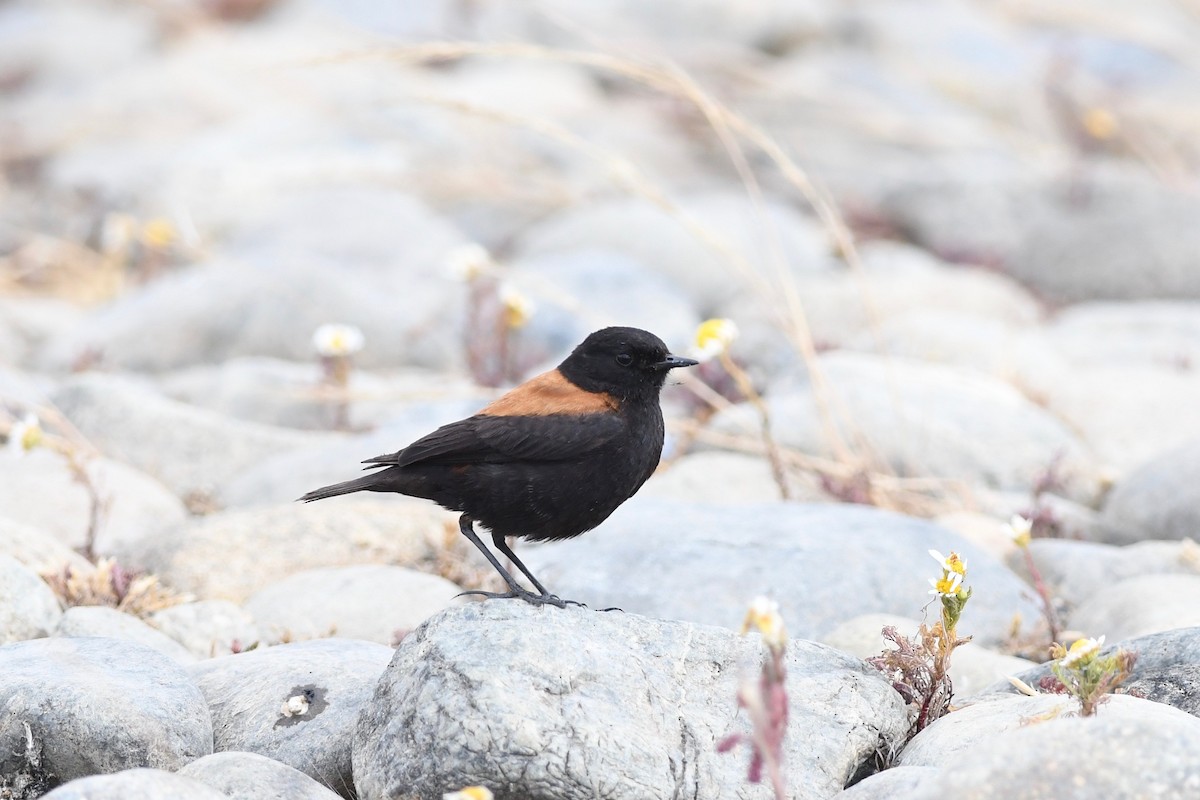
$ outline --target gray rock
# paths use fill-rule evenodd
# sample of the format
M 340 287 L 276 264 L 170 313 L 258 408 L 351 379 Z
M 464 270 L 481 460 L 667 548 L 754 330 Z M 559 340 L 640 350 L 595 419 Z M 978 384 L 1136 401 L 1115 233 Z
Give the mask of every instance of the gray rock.
M 173 639 L 148 625 L 140 619 L 112 608 L 99 606 L 78 606 L 67 609 L 59 621 L 53 635 L 70 638 L 97 637 L 132 641 L 150 647 L 177 662 L 182 664 L 193 663 L 198 658 Z
M 704 451 L 689 454 L 670 464 L 668 468 L 656 473 L 640 491 L 640 495 L 678 501 L 693 500 L 706 503 L 725 504 L 763 503 L 780 500 L 780 491 L 768 461 L 764 458 L 730 452 Z M 793 497 L 815 500 L 820 499 L 820 491 L 800 485 L 793 475 L 788 476 L 788 485 Z
M 838 409 L 834 420 L 825 423 L 813 382 L 772 393 L 767 399 L 773 432 L 780 443 L 811 453 L 831 456 L 830 428 L 844 440 L 867 439 L 876 455 L 901 475 L 952 477 L 995 488 L 1028 489 L 1056 458 L 1068 481 L 1067 496 L 1087 500 L 1096 494 L 1099 482 L 1085 448 L 1067 427 L 1005 383 L 981 374 L 970 374 L 940 365 L 860 354 L 836 353 L 823 356 L 819 364 L 828 387 L 828 400 Z M 757 437 L 759 415 L 746 403 L 720 413 L 713 421 L 714 428 L 723 433 Z
M 1119 642 L 1109 640 L 1101 654 L 1108 655 L 1120 648 L 1134 653 L 1137 657 L 1131 674 L 1123 686 L 1128 691 L 1135 689 L 1146 699 L 1174 706 L 1200 717 L 1200 659 L 1200 626 L 1165 631 Z M 981 701 L 1000 696 L 1017 694 L 1017 690 L 1007 680 L 992 685 L 969 701 Z M 1042 680 L 1052 675 L 1049 665 L 1042 665 L 1016 676 L 1029 685 L 1038 688 Z
M 443 578 L 398 566 L 382 565 L 353 565 L 308 570 L 294 574 L 261 589 L 247 600 L 246 608 L 256 619 L 268 641 L 291 641 L 331 636 L 372 641 L 393 646 L 406 634 L 437 612 L 460 602 L 454 599 L 463 589 Z
M 354 738 L 354 772 L 359 795 L 366 800 L 405 796 L 433 798 L 450 785 L 482 784 L 507 797 L 569 799 L 592 797 L 600 790 L 608 797 L 768 797 L 770 788 L 745 784 L 746 751 L 717 754 L 715 744 L 729 732 L 746 730 L 737 714 L 735 696 L 740 675 L 756 673 L 763 646 L 754 638 L 741 638 L 726 630 L 578 609 L 535 608 L 519 603 L 486 602 L 453 609 L 435 617 L 402 643 L 360 719 Z M 816 644 L 793 640 L 788 647 L 789 726 L 784 758 L 794 798 L 824 798 L 839 790 L 877 749 L 896 742 L 907 724 L 898 694 L 862 663 Z
M 11 556 L 0 554 L 0 645 L 48 636 L 56 627 L 63 614 L 59 600 L 47 584 L 34 572 Z
M 0 298 L 0 315 L 9 334 L 18 338 L 20 351 L 29 352 L 39 347 L 50 337 L 74 326 L 86 313 L 77 305 L 66 300 L 53 297 L 23 296 Z M 39 376 L 29 376 L 32 384 L 48 384 L 47 378 Z M 34 397 L 27 395 L 21 400 L 31 403 L 35 402 Z M 7 362 L 11 364 L 21 363 L 17 358 Z M 0 377 L 0 387 L 6 382 Z M 4 386 L 3 394 L 9 394 Z M 0 358 L 0 364 L 6 359 Z M 35 369 L 38 364 L 31 364 Z
M 250 752 L 222 752 L 206 756 L 183 767 L 177 774 L 197 780 L 220 791 L 224 796 L 233 800 L 336 800 L 340 796 L 300 771 L 272 759 Z
M 931 323 L 944 329 L 965 319 L 973 322 L 970 344 L 981 345 L 991 335 L 1020 326 L 1031 327 L 1043 316 L 1039 302 L 1019 284 L 1005 276 L 977 268 L 952 265 L 923 250 L 895 242 L 882 241 L 862 243 L 859 253 L 863 271 L 842 271 L 801 277 L 797 284 L 812 335 L 817 341 L 844 345 L 863 341 L 874 344 L 881 340 L 893 344 L 885 333 L 913 331 L 918 319 L 927 313 Z M 953 349 L 963 344 L 941 341 L 940 349 Z M 989 347 L 976 348 L 985 354 Z
M 321 368 L 314 358 L 310 363 L 298 363 L 269 358 L 235 358 L 219 365 L 196 366 L 162 376 L 158 384 L 169 397 L 239 419 L 266 424 L 313 430 L 332 430 L 337 422 L 337 408 L 341 401 L 337 392 L 322 384 Z M 379 374 L 357 369 L 352 372 L 346 392 L 350 399 L 345 405 L 349 429 L 374 428 L 404 413 L 411 397 L 426 403 L 431 399 L 469 397 L 479 392 L 478 388 L 463 378 L 424 370 L 406 370 L 399 373 Z
M 153 476 L 181 497 L 193 492 L 210 492 L 229 476 L 269 456 L 313 442 L 318 436 L 229 419 L 221 415 L 166 399 L 145 387 L 128 379 L 94 374 L 73 379 L 54 394 L 54 402 L 80 431 L 110 457 L 125 462 Z
M 847 346 L 855 351 L 890 354 L 904 358 L 938 363 L 973 371 L 980 371 L 1011 384 L 1035 402 L 1046 396 L 1047 390 L 1063 380 L 1063 375 L 1069 367 L 1065 360 L 1048 348 L 1039 328 L 1031 326 L 1029 322 L 1010 322 L 987 318 L 957 310 L 918 308 L 909 313 L 885 319 L 851 339 Z M 945 297 L 958 296 L 950 292 Z
M 522 238 L 518 256 L 550 256 L 593 246 L 619 251 L 658 272 L 691 297 L 702 314 L 714 314 L 736 294 L 746 292 L 754 285 L 723 252 L 691 231 L 682 219 L 644 200 L 623 198 L 569 209 L 528 230 Z M 692 196 L 681 202 L 681 213 L 697 221 L 714 239 L 746 261 L 757 276 L 770 275 L 781 251 L 788 270 L 797 275 L 831 268 L 830 250 L 818 225 L 783 204 L 769 202 L 761 214 L 747 198 L 731 192 L 716 192 Z
M 123 556 L 127 562 L 146 568 L 175 589 L 208 598 L 221 598 L 241 602 L 257 590 L 305 569 L 361 563 L 398 563 L 414 565 L 433 560 L 450 532 L 459 537 L 451 515 L 427 502 L 396 498 L 339 499 L 309 505 L 296 504 L 252 510 L 223 512 L 192 520 L 156 536 L 131 544 Z
M 1196 228 L 1191 223 L 1200 207 L 1194 196 L 1157 180 L 1141 169 L 1113 165 L 1088 169 L 1075 181 L 1061 175 L 998 177 L 992 174 L 917 179 L 897 188 L 885 201 L 885 208 L 916 242 L 936 252 L 979 263 L 1000 263 L 1011 274 L 1049 299 L 1066 302 L 1096 299 L 1194 298 L 1200 296 L 1200 280 L 1195 269 L 1194 254 L 1200 251 Z
M 68 547 L 53 535 L 38 528 L 4 517 L 0 517 L 0 554 L 9 556 L 38 572 L 57 572 L 68 566 L 75 571 L 89 571 L 94 567 L 78 553 Z
M 1200 364 L 1200 303 L 1176 300 L 1135 302 L 1099 302 L 1078 304 L 1065 308 L 1052 319 L 1043 334 L 1047 343 L 1065 358 L 1076 364 L 1145 366 L 1152 365 L 1178 370 L 1187 370 Z
M 1200 439 L 1196 439 L 1158 456 L 1121 479 L 1109 495 L 1103 509 L 1103 517 L 1108 526 L 1110 543 L 1124 544 L 1145 539 L 1200 539 L 1200 462 Z
M 50 533 L 69 546 L 80 547 L 84 544 L 92 513 L 90 496 L 84 486 L 75 479 L 64 456 L 45 449 L 38 449 L 21 456 L 0 452 L 0 505 L 14 519 Z M 104 504 L 95 544 L 97 553 L 110 553 L 123 541 L 150 534 L 181 521 L 187 516 L 185 508 L 178 498 L 157 481 L 133 468 L 105 457 L 86 461 L 86 468 Z
M 1070 425 L 1088 445 L 1101 465 L 1118 474 L 1136 472 L 1189 440 L 1200 439 L 1200 418 L 1193 412 L 1200 404 L 1200 374 L 1168 367 L 1141 365 L 1100 365 L 1096 366 L 1077 366 L 1070 370 L 1070 378 L 1045 386 L 1042 399 L 1047 409 Z M 1104 403 L 1095 402 L 1098 395 L 1106 398 Z
M 249 613 L 234 603 L 224 600 L 204 600 L 174 605 L 156 612 L 150 618 L 153 625 L 164 634 L 179 643 L 194 656 L 200 658 L 211 658 L 240 652 L 260 642 L 262 635 L 258 626 Z
M 71 781 L 43 796 L 48 800 L 160 800 L 167 797 L 177 800 L 227 800 L 228 796 L 202 782 L 184 775 L 156 769 L 137 768 L 111 774 L 90 776 Z
M 101 638 L 51 638 L 0 646 L 0 775 L 25 777 L 43 781 L 45 789 L 79 777 L 143 766 L 173 770 L 194 759 L 212 752 L 213 726 L 204 697 L 178 664 L 150 647 L 129 641 Z
M 215 751 L 246 751 L 265 756 L 295 768 L 346 798 L 355 797 L 350 761 L 350 733 L 363 706 L 369 701 L 375 684 L 391 658 L 392 650 L 380 644 L 341 639 L 326 639 L 270 647 L 201 662 L 190 667 L 190 674 L 207 698 L 213 719 Z
M 1144 674 L 1126 681 L 1121 688 L 1133 696 L 1143 698 L 1168 705 L 1200 718 L 1200 667 L 1195 662 L 1188 664 L 1179 664 L 1164 667 L 1152 673 Z
M 956 697 L 966 697 L 983 690 L 997 681 L 1023 672 L 1036 664 L 1029 660 L 999 653 L 971 642 L 955 648 L 949 672 Z M 866 614 L 848 620 L 819 638 L 821 642 L 863 659 L 877 655 L 895 647 L 884 639 L 881 632 L 885 626 L 892 626 L 905 636 L 914 637 L 918 630 L 918 620 L 884 614 Z M 928 621 L 930 625 L 936 618 L 936 606 Z
M 360 461 L 373 455 L 395 452 L 440 426 L 473 414 L 498 395 L 479 390 L 468 398 L 415 403 L 394 409 L 396 418 L 387 425 L 371 432 L 352 436 L 326 437 L 310 446 L 269 456 L 226 479 L 218 489 L 217 498 L 225 509 L 291 503 L 302 493 L 311 489 L 349 479 Z
M 1157 574 L 1200 574 L 1200 549 L 1183 542 L 1165 541 L 1146 541 L 1122 547 L 1091 542 L 1060 539 L 1035 539 L 1030 544 L 1030 552 L 1045 582 L 1055 595 L 1063 598 L 1073 607 L 1129 578 Z M 1027 570 L 1024 559 L 1014 554 L 1009 563 L 1015 571 L 1025 577 Z
M 1030 697 L 1016 697 L 977 703 L 957 710 L 935 722 L 912 739 L 901 753 L 897 763 L 901 765 L 939 767 L 954 770 L 971 752 L 987 752 L 1005 738 L 1006 734 L 1043 722 L 1078 716 L 1079 703 L 1066 695 L 1044 694 Z M 1096 713 L 1099 718 L 1140 722 L 1162 720 L 1168 723 L 1186 718 L 1186 714 L 1165 705 L 1126 695 L 1113 695 L 1100 706 Z
M 1094 636 L 1105 634 L 1112 642 L 1172 629 L 1200 625 L 1200 574 L 1150 574 L 1126 579 L 1098 590 L 1095 594 L 1081 601 L 1069 617 L 1070 628 Z
M 47 343 L 40 356 L 41 362 L 63 369 L 86 353 L 97 352 L 104 367 L 141 371 L 162 371 L 199 364 L 209 364 L 240 356 L 269 356 L 297 361 L 313 358 L 311 336 L 322 323 L 339 322 L 354 324 L 364 332 L 365 344 L 355 361 L 365 367 L 411 365 L 432 367 L 463 364 L 462 347 L 457 332 L 466 290 L 440 271 L 444 254 L 422 269 L 382 269 L 379 265 L 351 268 L 342 260 L 326 260 L 280 243 L 280 249 L 236 253 L 237 258 L 207 263 L 171 273 L 111 302 L 74 328 Z M 145 330 L 158 330 L 158 336 L 144 337 Z
M 1042 694 L 1035 696 L 1009 697 L 966 705 L 937 720 L 912 739 L 900 754 L 896 763 L 903 766 L 952 768 L 961 761 L 964 755 L 978 749 L 988 750 L 1006 733 L 1032 725 L 1038 721 L 1078 715 L 1079 703 L 1069 696 L 1054 694 Z M 1132 708 L 1111 698 L 1098 713 L 1104 715 L 1135 716 L 1155 711 L 1144 707 L 1145 701 L 1136 701 Z M 1121 701 L 1135 699 L 1122 696 Z
M 925 521 L 858 505 L 777 504 L 731 507 L 633 498 L 595 532 L 568 541 L 527 548 L 520 556 L 552 592 L 602 608 L 616 605 L 631 613 L 734 627 L 742 622 L 742 609 L 753 595 L 766 592 L 778 600 L 792 635 L 816 639 L 845 620 L 864 613 L 914 614 L 929 602 L 928 581 L 939 570 L 927 550 L 958 551 L 968 562 L 968 582 L 976 591 L 963 617 L 961 633 L 974 635 L 984 645 L 1006 642 L 1015 613 L 1032 620 L 1040 616 L 1031 590 L 1006 568 L 958 535 Z M 839 567 L 852 559 L 856 566 L 852 572 Z
M 981 800 L 1045 797 L 1081 800 L 1093 798 L 1188 797 L 1200 790 L 1200 765 L 1194 757 L 1200 745 L 1200 720 L 1171 708 L 1133 698 L 1117 697 L 1102 706 L 1094 719 L 1060 717 L 1020 728 L 995 737 L 988 746 L 971 749 L 903 800 L 928 800 L 966 795 Z M 1122 706 L 1128 706 L 1128 713 L 1114 713 Z M 954 713 L 943 720 L 953 721 Z
M 55 380 L 44 375 L 11 369 L 0 360 L 0 395 L 7 403 L 26 408 L 35 408 L 48 402 L 48 398 L 56 384 Z
M 620 252 L 598 249 L 578 249 L 529 257 L 512 262 L 508 275 L 513 285 L 534 303 L 534 313 L 515 338 L 516 355 L 531 365 L 560 360 L 592 331 L 611 325 L 626 325 L 651 330 L 676 351 L 685 350 L 701 320 L 691 301 L 670 280 Z
M 893 800 L 904 797 L 938 773 L 937 769 L 928 767 L 894 766 L 884 771 L 874 774 L 833 796 L 837 800 Z

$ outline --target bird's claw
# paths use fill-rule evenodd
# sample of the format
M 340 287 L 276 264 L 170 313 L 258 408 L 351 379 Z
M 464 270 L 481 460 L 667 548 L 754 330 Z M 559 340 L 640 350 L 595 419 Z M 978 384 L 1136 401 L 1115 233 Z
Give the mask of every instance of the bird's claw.
M 585 604 L 575 601 L 562 599 L 552 594 L 539 595 L 525 590 L 504 592 L 488 592 L 480 590 L 470 590 L 459 593 L 456 597 L 471 596 L 479 596 L 485 599 L 520 599 L 537 606 L 550 605 L 561 608 L 572 606 L 587 608 Z

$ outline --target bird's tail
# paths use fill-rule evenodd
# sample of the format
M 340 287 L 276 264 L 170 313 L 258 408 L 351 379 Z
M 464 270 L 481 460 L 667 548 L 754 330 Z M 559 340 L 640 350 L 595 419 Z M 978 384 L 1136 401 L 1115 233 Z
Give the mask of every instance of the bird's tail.
M 299 500 L 305 503 L 360 491 L 384 490 L 383 483 L 380 479 L 381 473 L 372 473 L 356 479 L 327 486 L 314 490 L 302 496 Z

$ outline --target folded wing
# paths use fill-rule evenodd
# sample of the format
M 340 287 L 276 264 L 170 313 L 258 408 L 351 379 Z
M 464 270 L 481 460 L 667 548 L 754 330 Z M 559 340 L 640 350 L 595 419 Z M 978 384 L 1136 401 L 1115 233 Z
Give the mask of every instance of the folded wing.
M 599 448 L 621 434 L 625 424 L 619 415 L 610 413 L 521 416 L 478 415 L 441 427 L 396 453 L 374 457 L 363 462 L 370 468 L 386 466 L 407 466 L 420 464 L 455 465 L 474 463 L 490 463 L 559 461 L 579 457 Z

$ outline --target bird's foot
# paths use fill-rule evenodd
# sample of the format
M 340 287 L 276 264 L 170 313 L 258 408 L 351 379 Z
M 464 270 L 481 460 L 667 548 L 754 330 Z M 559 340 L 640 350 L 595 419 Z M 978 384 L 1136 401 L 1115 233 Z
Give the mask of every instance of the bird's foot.
M 569 606 L 588 607 L 584 604 L 576 601 L 566 600 L 552 594 L 541 595 L 521 589 L 502 593 L 473 590 L 461 592 L 457 597 L 470 596 L 477 596 L 487 599 L 520 599 L 533 605 L 550 605 L 561 608 L 565 608 Z

